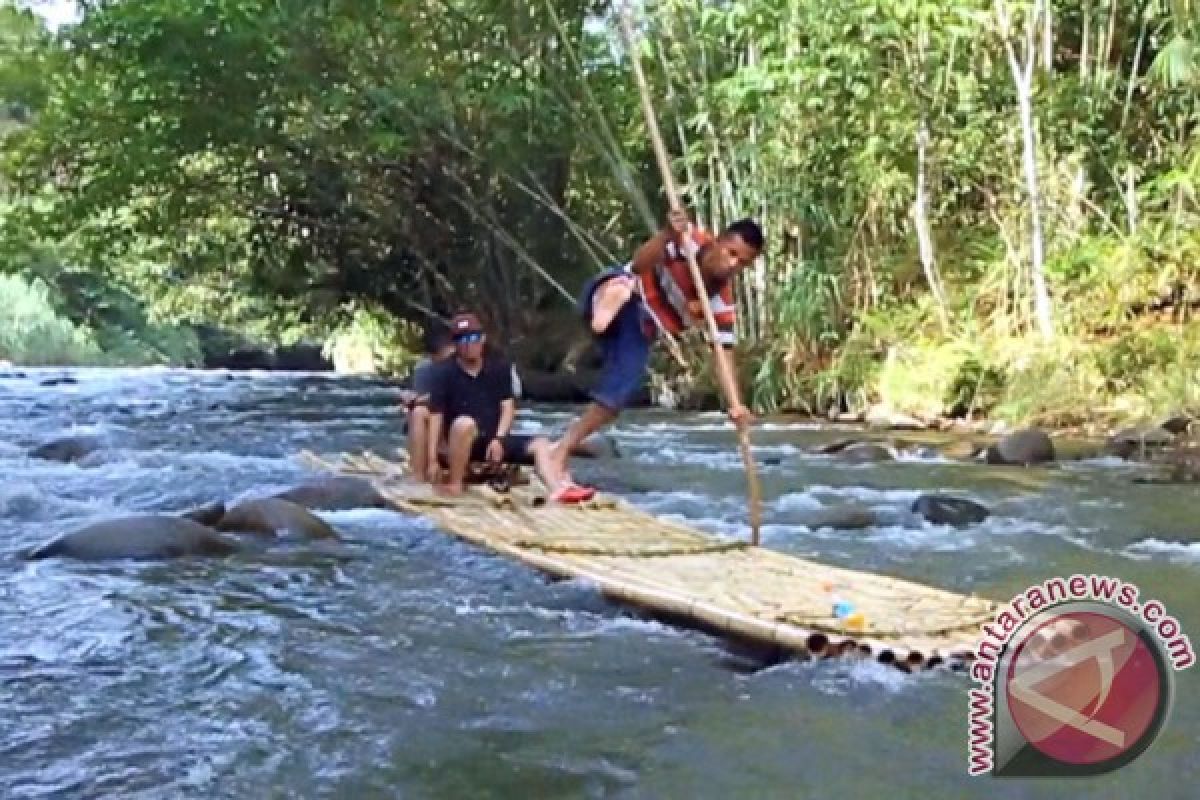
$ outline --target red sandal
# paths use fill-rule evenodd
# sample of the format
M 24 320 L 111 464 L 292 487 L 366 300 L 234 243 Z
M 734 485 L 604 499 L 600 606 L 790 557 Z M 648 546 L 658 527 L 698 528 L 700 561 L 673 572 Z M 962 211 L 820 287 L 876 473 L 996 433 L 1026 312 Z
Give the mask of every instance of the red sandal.
M 569 482 L 564 484 L 548 497 L 553 502 L 568 504 L 581 503 L 592 499 L 597 491 L 593 488 L 580 486 L 574 483 Z

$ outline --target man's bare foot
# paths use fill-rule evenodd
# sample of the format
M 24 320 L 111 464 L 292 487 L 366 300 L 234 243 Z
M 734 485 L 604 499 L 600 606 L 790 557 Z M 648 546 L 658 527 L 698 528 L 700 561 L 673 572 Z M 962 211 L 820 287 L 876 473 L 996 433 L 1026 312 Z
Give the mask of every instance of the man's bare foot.
M 568 469 L 569 457 L 569 451 L 564 440 L 560 440 L 549 450 L 548 467 L 549 477 L 552 485 L 547 488 L 553 491 L 560 487 L 574 481 Z
M 454 497 L 461 496 L 464 492 L 464 488 L 463 484 L 442 483 L 434 485 L 434 490 L 437 494 L 445 496 Z

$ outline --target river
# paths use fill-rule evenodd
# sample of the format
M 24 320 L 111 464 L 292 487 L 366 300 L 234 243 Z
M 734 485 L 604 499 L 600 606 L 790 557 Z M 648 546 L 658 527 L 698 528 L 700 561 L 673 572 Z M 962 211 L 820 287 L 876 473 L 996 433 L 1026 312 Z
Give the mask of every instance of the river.
M 369 509 L 321 513 L 345 538 L 340 544 L 289 545 L 225 559 L 148 563 L 24 562 L 19 554 L 54 535 L 99 517 L 137 511 L 176 510 L 280 490 L 312 476 L 291 459 L 296 451 L 388 450 L 402 443 L 394 389 L 378 382 L 314 375 L 136 370 L 70 370 L 77 384 L 40 385 L 63 370 L 40 369 L 0 378 L 0 519 L 6 532 L 0 547 L 0 797 L 242 798 L 289 797 L 584 797 L 1191 798 L 1200 773 L 1200 668 L 1176 674 L 1176 706 L 1153 749 L 1119 772 L 1081 782 L 975 779 L 967 776 L 967 676 L 943 670 L 911 676 L 875 663 L 791 662 L 760 669 L 713 637 L 640 619 L 574 582 L 555 582 L 441 534 L 420 519 Z M 1052 576 L 1097 572 L 1133 582 L 1164 605 L 1200 643 L 1200 543 L 1195 542 L 1200 496 L 1194 488 L 1133 485 L 1129 466 L 1103 459 L 1048 469 L 1012 471 L 917 457 L 881 465 L 852 466 L 804 453 L 807 446 L 840 434 L 809 424 L 774 421 L 755 430 L 756 450 L 776 463 L 762 468 L 765 544 L 787 552 L 1003 599 Z M 641 506 L 715 531 L 746 532 L 744 482 L 734 440 L 719 416 L 640 411 L 624 419 L 614 432 L 623 452 L 616 462 L 578 462 L 577 478 L 597 480 Z M 917 522 L 905 510 L 921 490 L 963 490 L 995 512 L 984 524 L 961 532 Z M 849 498 L 878 510 L 884 524 L 864 531 L 809 530 L 797 521 L 805 510 Z M 28 448 L 62 433 L 100 434 L 106 447 L 73 465 L 29 459 Z M 567 409 L 520 414 L 519 430 L 553 430 L 566 422 Z

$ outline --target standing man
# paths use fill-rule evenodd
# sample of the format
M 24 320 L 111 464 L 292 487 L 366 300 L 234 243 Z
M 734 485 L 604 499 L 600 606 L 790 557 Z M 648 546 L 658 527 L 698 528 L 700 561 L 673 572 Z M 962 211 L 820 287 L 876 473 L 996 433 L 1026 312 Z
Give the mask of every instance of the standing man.
M 669 335 L 676 336 L 692 325 L 705 326 L 704 313 L 683 247 L 695 255 L 729 369 L 726 393 L 732 402 L 727 414 L 736 425 L 748 424 L 753 417 L 741 402 L 736 384 L 732 350 L 735 340 L 736 308 L 732 281 L 763 251 L 764 237 L 759 225 L 749 218 L 732 223 L 715 240 L 707 231 L 691 226 L 686 211 L 670 211 L 667 225 L 638 249 L 629 265 L 608 270 L 591 280 L 582 291 L 578 308 L 603 352 L 603 367 L 590 404 L 582 416 L 574 421 L 561 439 L 552 445 L 538 470 L 549 491 L 567 495 L 591 490 L 576 486 L 567 469 L 568 455 L 587 437 L 613 421 L 641 387 L 647 371 L 651 346 L 660 329 Z M 714 371 L 723 382 L 727 375 L 718 368 Z

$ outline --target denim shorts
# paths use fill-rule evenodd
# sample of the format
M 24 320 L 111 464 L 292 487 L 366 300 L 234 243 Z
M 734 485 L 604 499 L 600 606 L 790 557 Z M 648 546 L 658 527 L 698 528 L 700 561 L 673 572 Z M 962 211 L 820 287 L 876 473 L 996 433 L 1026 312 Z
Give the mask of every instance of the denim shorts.
M 602 351 L 603 361 L 600 378 L 591 393 L 591 398 L 598 404 L 618 413 L 625 408 L 642 388 L 647 372 L 652 342 L 645 329 L 646 316 L 638 299 L 634 295 L 619 311 L 603 334 L 594 335 Z M 612 277 L 628 274 L 623 268 L 613 268 L 595 277 L 588 283 L 580 297 L 580 309 L 590 329 L 592 301 L 596 289 Z

